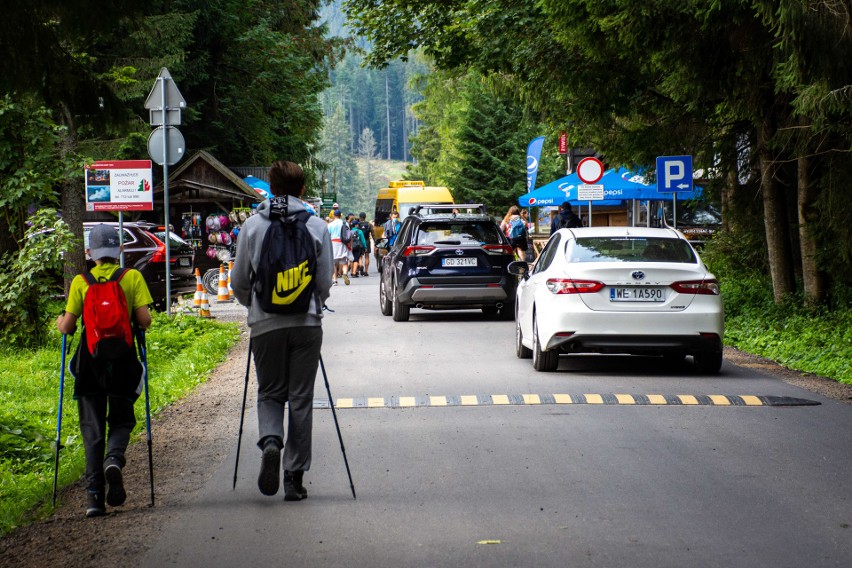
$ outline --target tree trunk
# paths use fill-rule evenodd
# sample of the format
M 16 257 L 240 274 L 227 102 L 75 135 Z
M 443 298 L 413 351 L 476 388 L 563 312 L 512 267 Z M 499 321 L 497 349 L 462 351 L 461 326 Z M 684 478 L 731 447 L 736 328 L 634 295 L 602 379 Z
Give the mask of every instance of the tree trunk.
M 81 185 L 81 179 L 66 178 L 63 182 L 60 189 L 61 196 L 62 218 L 76 237 L 83 243 L 83 235 L 84 191 Z M 63 162 L 76 148 L 76 131 L 73 116 L 67 106 L 63 106 L 61 116 L 65 128 L 59 142 L 59 151 Z M 79 247 L 65 256 L 64 275 L 64 289 L 67 297 L 74 276 L 86 271 L 85 254 L 84 247 Z
M 766 145 L 771 135 L 769 126 L 765 124 L 758 129 L 757 152 L 761 175 L 761 190 L 763 203 L 765 232 L 768 251 L 768 257 L 773 288 L 774 301 L 778 303 L 795 291 L 790 247 L 788 235 L 789 229 L 782 191 L 776 177 L 778 167 L 770 150 Z
M 806 304 L 813 306 L 823 301 L 825 294 L 823 279 L 817 264 L 818 245 L 815 233 L 818 214 L 814 207 L 819 191 L 810 178 L 810 158 L 802 155 L 798 160 L 797 186 L 798 186 L 797 198 L 800 248 L 802 260 L 802 277 Z

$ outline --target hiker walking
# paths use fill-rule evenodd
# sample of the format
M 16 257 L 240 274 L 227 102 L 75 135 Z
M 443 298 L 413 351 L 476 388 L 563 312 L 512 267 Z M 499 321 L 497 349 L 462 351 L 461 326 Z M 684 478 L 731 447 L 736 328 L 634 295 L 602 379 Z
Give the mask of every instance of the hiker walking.
M 366 212 L 360 212 L 359 217 L 358 224 L 365 238 L 365 245 L 362 259 L 361 276 L 369 276 L 370 255 L 372 250 L 371 242 L 374 240 L 372 224 L 366 220 Z
M 402 223 L 399 220 L 399 213 L 396 211 L 392 211 L 389 220 L 384 225 L 384 237 L 388 239 L 388 246 L 393 246 Z
M 103 516 L 106 511 L 105 503 L 115 508 L 125 503 L 126 497 L 122 471 L 126 464 L 125 453 L 135 423 L 134 404 L 140 393 L 144 370 L 133 347 L 131 323 L 141 330 L 147 329 L 153 321 L 147 305 L 154 302 L 142 275 L 137 269 L 124 269 L 119 266 L 120 244 L 118 232 L 115 227 L 100 223 L 91 229 L 86 253 L 96 262 L 88 275 L 76 275 L 72 281 L 64 313 L 57 318 L 57 329 L 64 334 L 74 334 L 78 318 L 83 317 L 83 332 L 77 350 L 70 363 L 70 370 L 74 378 L 74 397 L 77 401 L 80 427 L 86 458 L 87 517 Z M 119 340 L 98 339 L 111 335 L 97 326 L 104 320 L 97 311 L 106 302 L 111 304 L 102 309 L 113 310 Z M 99 287 L 110 285 L 111 297 Z M 92 306 L 98 296 L 100 306 Z
M 501 228 L 509 239 L 512 247 L 516 254 L 518 259 L 522 261 L 526 260 L 527 241 L 528 239 L 527 226 L 520 213 L 520 208 L 516 205 L 511 205 L 501 224 Z
M 264 495 L 275 495 L 278 491 L 283 467 L 285 500 L 298 501 L 308 496 L 303 484 L 303 475 L 311 466 L 312 414 L 314 387 L 322 346 L 322 308 L 330 293 L 332 269 L 332 247 L 328 227 L 319 217 L 305 215 L 299 198 L 304 192 L 304 172 L 298 164 L 286 161 L 275 161 L 269 171 L 270 189 L 274 197 L 258 205 L 258 214 L 249 218 L 242 227 L 231 282 L 235 296 L 242 305 L 248 306 L 247 322 L 250 328 L 250 344 L 256 367 L 258 384 L 257 407 L 259 436 L 258 447 L 263 451 L 257 486 Z M 270 272 L 261 259 L 269 262 L 273 250 L 293 247 L 296 240 L 308 258 L 295 260 L 296 266 L 281 273 Z M 293 233 L 274 233 L 274 222 L 286 227 Z M 284 417 L 286 403 L 289 403 L 288 428 L 285 442 Z
M 334 220 L 327 225 L 327 228 L 331 239 L 333 251 L 333 284 L 336 285 L 339 277 L 342 277 L 346 285 L 350 285 L 349 274 L 349 264 L 351 252 L 349 248 L 349 244 L 351 236 L 349 227 L 342 219 L 342 214 L 340 208 L 333 211 Z
M 351 238 L 351 250 L 353 258 L 351 266 L 351 276 L 356 279 L 361 274 L 360 263 L 361 258 L 368 256 L 365 252 L 366 246 L 366 239 L 357 220 L 353 219 L 350 224 Z
M 573 212 L 571 204 L 568 201 L 561 203 L 559 211 L 555 217 L 551 220 L 551 235 L 561 228 L 579 228 L 583 226 L 581 219 Z

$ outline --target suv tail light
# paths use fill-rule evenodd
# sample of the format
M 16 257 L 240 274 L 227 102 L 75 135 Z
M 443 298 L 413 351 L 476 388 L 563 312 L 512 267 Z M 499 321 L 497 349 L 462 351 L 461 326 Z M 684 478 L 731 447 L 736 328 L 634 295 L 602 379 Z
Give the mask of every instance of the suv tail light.
M 148 232 L 148 236 L 156 243 L 158 248 L 153 254 L 149 262 L 155 263 L 165 263 L 166 259 L 166 244 L 154 235 Z M 177 259 L 176 257 L 170 257 L 170 263 L 176 263 Z
M 514 252 L 511 246 L 507 245 L 500 245 L 491 244 L 487 245 L 483 245 L 482 247 L 488 254 L 501 255 L 513 255 Z
M 554 294 L 570 294 L 595 293 L 604 288 L 605 284 L 597 281 L 581 280 L 554 278 L 546 280 L 546 285 L 549 291 Z
M 426 246 L 419 245 L 415 246 L 409 246 L 404 249 L 402 253 L 403 257 L 426 255 L 430 253 L 435 250 L 435 246 Z
M 683 281 L 673 283 L 669 286 L 678 293 L 687 294 L 712 295 L 720 295 L 720 289 L 718 281 L 713 279 L 708 280 Z

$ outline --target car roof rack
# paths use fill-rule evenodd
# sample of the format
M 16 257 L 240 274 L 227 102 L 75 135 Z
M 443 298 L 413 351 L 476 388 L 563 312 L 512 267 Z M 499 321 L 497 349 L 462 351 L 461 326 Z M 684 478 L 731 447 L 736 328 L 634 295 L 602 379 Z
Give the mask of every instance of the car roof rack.
M 468 214 L 486 214 L 486 209 L 484 204 L 479 203 L 475 204 L 421 204 L 412 208 L 408 214 L 420 216 L 424 209 L 426 214 L 430 213 L 434 214 L 439 213 Z M 462 210 L 476 210 L 473 212 Z

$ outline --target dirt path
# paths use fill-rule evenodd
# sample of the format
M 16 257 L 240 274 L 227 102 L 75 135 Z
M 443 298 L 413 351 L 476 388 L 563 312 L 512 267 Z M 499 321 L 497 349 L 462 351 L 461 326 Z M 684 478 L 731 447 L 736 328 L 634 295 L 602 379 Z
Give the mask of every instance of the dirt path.
M 33 568 L 54 567 L 135 565 L 134 558 L 139 558 L 158 537 L 161 530 L 212 474 L 212 464 L 217 464 L 235 447 L 246 364 L 247 336 L 244 332 L 241 341 L 236 345 L 225 363 L 216 369 L 208 381 L 197 388 L 190 396 L 161 413 L 153 425 L 156 492 L 156 507 L 148 507 L 147 447 L 144 436 L 135 441 L 128 450 L 129 465 L 125 477 L 129 495 L 127 504 L 103 518 L 84 519 L 84 493 L 82 480 L 63 490 L 56 513 L 46 520 L 21 529 L 0 540 L 0 566 Z M 729 362 L 774 376 L 792 384 L 848 404 L 852 404 L 852 386 L 788 370 L 760 357 L 727 349 L 725 355 Z M 254 404 L 250 387 L 248 405 Z

